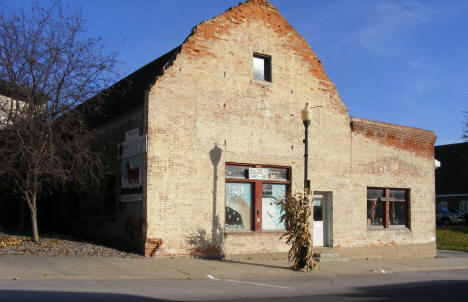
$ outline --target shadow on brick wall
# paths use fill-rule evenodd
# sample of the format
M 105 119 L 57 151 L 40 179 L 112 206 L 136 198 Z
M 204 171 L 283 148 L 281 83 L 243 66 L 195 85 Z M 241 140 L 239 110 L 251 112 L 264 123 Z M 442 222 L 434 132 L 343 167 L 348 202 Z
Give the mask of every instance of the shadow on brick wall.
M 214 148 L 209 151 L 210 160 L 213 166 L 213 185 L 212 220 L 212 224 L 211 235 L 204 229 L 198 228 L 196 232 L 189 235 L 186 239 L 187 243 L 192 246 L 190 253 L 196 257 L 204 258 L 217 259 L 224 258 L 224 231 L 219 221 L 219 216 L 216 212 L 217 206 L 217 193 L 218 171 L 218 167 L 222 154 L 222 150 L 215 144 Z

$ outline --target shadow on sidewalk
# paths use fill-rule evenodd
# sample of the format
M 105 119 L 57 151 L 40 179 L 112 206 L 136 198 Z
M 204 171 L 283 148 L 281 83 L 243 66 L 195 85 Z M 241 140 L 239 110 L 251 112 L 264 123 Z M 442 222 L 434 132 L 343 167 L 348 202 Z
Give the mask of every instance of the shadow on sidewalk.
M 251 262 L 247 262 L 235 260 L 223 260 L 223 262 L 235 264 L 240 264 L 256 266 L 270 268 L 279 269 L 292 270 L 291 267 L 287 266 L 272 265 L 266 264 L 257 263 Z
M 30 302 L 37 301 L 60 302 L 66 301 L 69 302 L 103 301 L 116 302 L 124 301 L 147 302 L 170 302 L 175 300 L 169 300 L 133 295 L 124 294 L 104 293 L 76 292 L 46 291 L 15 290 L 0 290 L 0 300 L 3 302 Z

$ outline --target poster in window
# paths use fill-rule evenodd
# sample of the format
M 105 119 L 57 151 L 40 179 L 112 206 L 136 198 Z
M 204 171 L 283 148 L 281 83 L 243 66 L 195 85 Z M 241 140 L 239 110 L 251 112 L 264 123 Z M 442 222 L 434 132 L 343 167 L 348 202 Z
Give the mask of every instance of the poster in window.
M 263 184 L 262 189 L 262 230 L 285 230 L 284 223 L 281 223 L 279 219 L 281 214 L 281 207 L 277 203 L 286 197 L 286 185 L 276 184 Z
M 143 181 L 142 177 L 143 173 L 144 158 L 144 154 L 141 154 L 121 159 L 121 202 L 142 201 L 143 185 Z
M 248 183 L 226 183 L 226 201 L 225 222 L 226 230 L 235 231 L 248 231 L 252 229 L 252 214 L 251 210 L 252 192 L 252 185 Z

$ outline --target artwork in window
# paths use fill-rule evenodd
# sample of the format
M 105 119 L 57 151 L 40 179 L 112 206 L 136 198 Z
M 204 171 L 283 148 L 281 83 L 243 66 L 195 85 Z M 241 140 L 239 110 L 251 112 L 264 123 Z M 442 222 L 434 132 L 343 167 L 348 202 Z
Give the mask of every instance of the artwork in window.
M 247 231 L 252 230 L 252 217 L 251 213 L 252 195 L 252 184 L 248 183 L 231 183 L 227 182 L 226 185 L 226 201 L 225 220 L 226 230 L 235 231 Z
M 406 206 L 404 202 L 390 202 L 390 225 L 406 225 Z
M 372 199 L 374 200 L 368 200 L 367 203 L 368 214 L 367 215 L 368 226 L 383 226 L 384 224 L 384 219 L 383 215 L 384 211 L 384 204 L 376 199 Z
M 280 223 L 279 218 L 281 214 L 281 207 L 276 203 L 278 202 L 286 197 L 286 185 L 280 184 L 262 184 L 262 230 L 285 230 L 284 223 Z
M 384 203 L 380 202 L 380 198 L 384 196 L 384 190 L 380 189 L 367 189 L 367 226 L 384 226 Z

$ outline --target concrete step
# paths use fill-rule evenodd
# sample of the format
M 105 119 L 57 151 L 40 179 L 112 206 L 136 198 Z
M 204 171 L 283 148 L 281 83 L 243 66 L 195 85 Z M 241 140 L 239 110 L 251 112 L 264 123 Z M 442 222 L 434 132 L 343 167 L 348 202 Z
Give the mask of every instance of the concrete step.
M 319 262 L 341 262 L 350 261 L 350 258 L 342 256 L 339 255 L 339 253 L 333 252 L 320 252 L 318 253 L 314 253 L 314 259 Z

